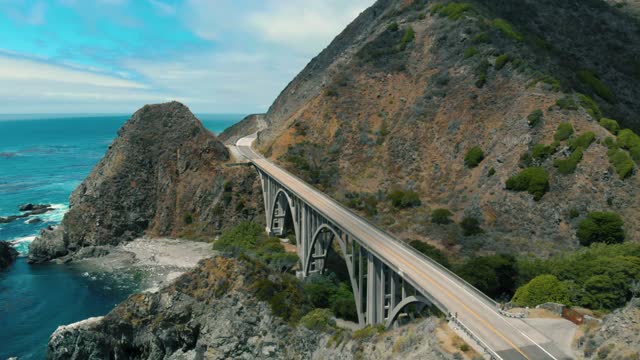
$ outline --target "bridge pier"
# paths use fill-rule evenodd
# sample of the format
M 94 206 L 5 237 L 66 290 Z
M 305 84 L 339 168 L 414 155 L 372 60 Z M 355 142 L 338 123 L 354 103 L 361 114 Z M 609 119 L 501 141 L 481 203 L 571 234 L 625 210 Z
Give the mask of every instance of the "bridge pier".
M 323 273 L 326 269 L 327 255 L 336 241 L 348 270 L 360 327 L 384 323 L 387 327 L 393 326 L 398 317 L 411 316 L 405 309 L 412 304 L 430 304 L 427 298 L 417 293 L 413 287 L 404 279 L 403 275 L 366 248 L 357 238 L 325 216 L 279 183 L 268 174 L 258 168 L 262 186 L 267 224 L 267 232 L 273 236 L 285 236 L 290 229 L 295 232 L 298 255 L 301 261 L 299 275 L 304 278 L 314 273 Z

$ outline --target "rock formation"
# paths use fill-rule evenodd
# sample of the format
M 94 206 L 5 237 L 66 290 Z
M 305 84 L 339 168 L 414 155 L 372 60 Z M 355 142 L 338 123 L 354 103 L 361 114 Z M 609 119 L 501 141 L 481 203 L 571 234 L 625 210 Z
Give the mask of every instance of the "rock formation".
M 122 127 L 104 157 L 71 195 L 70 208 L 57 231 L 46 231 L 30 245 L 29 262 L 40 262 L 71 254 L 86 246 L 115 245 L 146 234 L 152 236 L 178 236 L 190 238 L 210 239 L 224 227 L 245 219 L 253 219 L 262 208 L 257 176 L 248 168 L 225 168 L 224 164 L 229 158 L 228 150 L 185 106 L 177 102 L 155 105 L 148 105 L 137 111 Z
M 115 358 L 144 359 L 340 359 L 375 358 L 392 358 L 404 353 L 415 359 L 447 359 L 451 357 L 440 350 L 435 337 L 420 335 L 425 332 L 434 333 L 437 319 L 429 319 L 381 337 L 366 340 L 352 339 L 349 331 L 335 335 L 311 331 L 301 326 L 293 327 L 271 313 L 269 305 L 256 299 L 251 293 L 250 285 L 256 278 L 269 275 L 261 271 L 257 273 L 248 270 L 252 266 L 241 261 L 218 257 L 211 259 L 203 260 L 197 268 L 177 279 L 174 284 L 158 292 L 132 295 L 104 317 L 88 319 L 79 323 L 59 327 L 51 337 L 48 347 L 48 359 L 102 359 Z
M 11 244 L 5 241 L 0 241 L 0 271 L 8 267 L 15 260 L 19 253 L 11 246 Z

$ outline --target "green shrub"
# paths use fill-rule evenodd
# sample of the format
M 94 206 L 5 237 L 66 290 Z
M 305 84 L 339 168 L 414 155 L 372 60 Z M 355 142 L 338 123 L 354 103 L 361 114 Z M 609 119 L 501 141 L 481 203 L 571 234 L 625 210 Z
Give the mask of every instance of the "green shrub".
M 610 162 L 621 179 L 625 179 L 633 174 L 634 166 L 633 160 L 630 157 L 626 152 L 614 147 L 608 151 L 609 162 Z
M 566 175 L 574 173 L 578 165 L 581 161 L 583 157 L 583 148 L 580 147 L 573 151 L 569 157 L 565 159 L 558 159 L 554 161 L 554 165 L 558 170 L 561 174 Z
M 375 336 L 384 332 L 385 328 L 383 324 L 373 325 L 368 325 L 361 329 L 354 331 L 352 335 L 352 338 L 360 341 L 369 339 Z
M 560 123 L 554 136 L 555 141 L 563 141 L 568 139 L 573 135 L 574 131 L 573 126 L 569 123 L 564 122 L 566 123 Z
M 569 217 L 572 219 L 574 219 L 580 216 L 580 214 L 579 210 L 575 209 L 576 208 L 571 208 L 569 211 Z
M 323 332 L 335 327 L 335 321 L 332 312 L 328 309 L 314 309 L 300 319 L 300 324 L 310 330 L 319 331 Z
M 552 302 L 570 305 L 570 294 L 569 287 L 563 282 L 553 275 L 540 275 L 531 280 L 529 283 L 517 289 L 512 301 L 518 306 L 525 307 L 533 307 L 548 302 Z
M 629 153 L 632 159 L 638 164 L 640 164 L 640 146 L 638 146 L 631 148 L 629 151 Z
M 191 213 L 186 213 L 184 216 L 184 223 L 187 225 L 189 225 L 193 223 L 193 217 Z
M 491 39 L 488 33 L 486 32 L 482 32 L 473 37 L 472 40 L 473 43 L 490 43 L 491 41 Z
M 395 21 L 387 26 L 387 30 L 393 32 L 397 31 L 399 28 L 399 26 Z
M 462 352 L 468 352 L 470 350 L 470 346 L 466 343 L 464 343 L 460 345 L 459 348 Z
M 574 139 L 571 139 L 568 144 L 571 150 L 574 151 L 578 148 L 580 148 L 587 149 L 595 140 L 596 135 L 592 132 L 586 132 Z
M 618 276 L 611 276 L 607 274 L 601 274 L 592 276 L 585 281 L 583 290 L 581 294 L 581 299 L 582 305 L 592 309 L 613 309 L 624 305 L 628 296 L 628 284 L 625 283 L 625 278 Z
M 586 70 L 580 70 L 577 74 L 580 81 L 587 85 L 599 96 L 605 100 L 609 102 L 614 102 L 614 97 L 613 93 L 595 74 L 590 71 Z
M 413 240 L 408 244 L 418 251 L 432 259 L 445 267 L 449 268 L 450 266 L 447 256 L 441 251 L 435 247 L 422 241 L 418 240 Z
M 496 171 L 494 168 L 490 168 L 487 174 L 487 177 L 491 177 L 495 175 Z
M 414 191 L 406 191 L 399 189 L 390 192 L 386 197 L 391 201 L 393 206 L 397 208 L 405 208 L 416 207 L 421 205 L 419 194 Z
M 541 144 L 537 144 L 532 148 L 531 153 L 532 158 L 541 161 L 547 158 L 555 153 L 557 149 L 557 145 L 555 142 L 554 144 L 548 145 Z
M 263 227 L 256 223 L 250 222 L 244 222 L 231 229 L 224 232 L 214 244 L 214 249 L 224 251 L 238 249 L 243 250 L 254 249 L 260 235 L 264 233 Z
M 526 191 L 533 195 L 535 201 L 539 201 L 549 189 L 549 175 L 542 167 L 531 167 L 523 170 L 518 174 L 508 179 L 506 183 L 507 190 L 518 191 Z
M 557 100 L 556 103 L 557 106 L 564 110 L 578 110 L 579 107 L 572 95 L 567 95 Z
M 602 117 L 602 113 L 599 107 L 595 101 L 589 97 L 583 94 L 577 94 L 579 101 L 581 106 L 586 109 L 589 114 L 595 119 L 598 120 Z
M 615 135 L 617 135 L 620 130 L 620 126 L 617 121 L 612 119 L 607 118 L 604 118 L 600 119 L 599 124 L 610 132 Z
M 472 57 L 478 54 L 480 52 L 474 47 L 470 47 L 472 48 L 467 48 L 464 53 L 464 59 L 467 59 Z
M 484 158 L 485 156 L 483 150 L 479 147 L 475 146 L 477 147 L 472 147 L 467 153 L 465 156 L 464 160 L 465 164 L 468 168 L 473 168 L 477 167 Z
M 480 221 L 476 218 L 472 216 L 465 216 L 460 223 L 460 225 L 463 231 L 463 236 L 471 236 L 480 234 L 485 231 L 480 227 Z
M 504 54 L 497 57 L 495 63 L 495 69 L 499 71 L 500 70 L 509 62 L 511 61 L 511 55 L 507 54 Z
M 517 262 L 516 258 L 510 255 L 500 254 L 487 256 L 473 257 L 453 269 L 457 274 L 484 293 L 493 298 L 503 298 L 505 295 L 510 298 L 515 290 L 517 274 Z
M 475 84 L 478 88 L 482 88 L 486 83 L 487 79 L 488 71 L 491 66 L 491 64 L 486 60 L 482 60 L 476 67 L 474 70 L 474 74 L 476 75 L 476 80 Z
M 629 150 L 635 147 L 640 146 L 640 136 L 639 136 L 629 129 L 624 129 L 619 132 L 617 138 L 617 142 L 619 146 L 625 149 Z
M 446 5 L 438 4 L 434 5 L 431 9 L 432 14 L 437 13 L 443 16 L 445 16 L 452 20 L 457 20 L 461 18 L 465 13 L 471 13 L 475 12 L 473 6 L 469 3 L 463 3 L 451 2 Z
M 439 208 L 441 209 L 436 209 L 432 211 L 431 216 L 431 221 L 436 224 L 444 224 L 442 225 L 448 224 L 452 222 L 451 217 L 453 213 L 447 209 Z
M 415 33 L 414 29 L 410 26 L 408 26 L 405 30 L 404 34 L 401 40 L 400 47 L 401 50 L 404 50 L 409 43 L 415 39 Z
M 527 88 L 535 85 L 540 82 L 547 84 L 551 86 L 554 92 L 558 92 L 561 88 L 561 84 L 559 80 L 549 75 L 540 75 L 532 80 L 527 84 Z
M 357 322 L 358 318 L 356 304 L 354 300 L 354 295 L 351 286 L 345 282 L 341 282 L 335 292 L 331 300 L 331 310 L 340 318 L 348 320 Z
M 625 238 L 624 227 L 624 223 L 622 219 L 618 214 L 610 212 L 592 212 L 580 223 L 576 234 L 582 245 L 587 246 L 598 242 L 610 244 L 619 243 L 623 242 Z
M 524 37 L 519 33 L 514 30 L 511 24 L 504 20 L 499 18 L 493 20 L 492 25 L 503 33 L 504 35 L 517 41 L 523 41 Z
M 528 122 L 528 124 L 531 128 L 535 127 L 541 122 L 543 118 L 543 111 L 538 109 L 529 114 L 527 118 Z

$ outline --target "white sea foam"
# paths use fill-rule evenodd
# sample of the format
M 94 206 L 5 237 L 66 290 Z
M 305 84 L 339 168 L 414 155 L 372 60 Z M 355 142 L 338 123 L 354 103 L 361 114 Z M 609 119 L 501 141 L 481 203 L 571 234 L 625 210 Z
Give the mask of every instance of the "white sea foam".
M 8 240 L 18 252 L 20 257 L 21 256 L 26 256 L 28 253 L 28 248 L 30 243 L 34 240 L 36 236 L 28 236 L 24 237 L 20 237 L 9 240 Z

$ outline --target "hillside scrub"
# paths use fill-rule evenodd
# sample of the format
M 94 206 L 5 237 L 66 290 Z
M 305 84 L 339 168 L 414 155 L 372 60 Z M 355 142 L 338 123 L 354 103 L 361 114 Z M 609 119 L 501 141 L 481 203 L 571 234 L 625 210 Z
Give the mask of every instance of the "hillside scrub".
M 471 148 L 466 154 L 464 159 L 465 165 L 469 168 L 474 168 L 478 166 L 483 159 L 484 161 L 485 156 L 483 150 L 479 147 L 475 147 Z
M 503 19 L 493 19 L 492 25 L 500 31 L 506 36 L 510 38 L 519 42 L 523 41 L 524 39 L 523 35 L 514 30 L 511 24 Z
M 471 236 L 481 234 L 485 231 L 480 227 L 480 221 L 476 218 L 472 216 L 465 216 L 460 223 L 460 227 L 462 228 L 464 236 Z
M 621 179 L 625 179 L 631 176 L 635 167 L 632 159 L 626 152 L 615 147 L 613 147 L 608 151 L 608 155 L 609 161 Z
M 579 80 L 588 86 L 599 96 L 609 102 L 615 101 L 613 93 L 593 72 L 586 70 L 582 70 L 577 73 Z
M 560 174 L 566 175 L 574 173 L 577 168 L 577 166 L 581 161 L 583 157 L 583 149 L 584 148 L 580 147 L 574 150 L 569 157 L 565 159 L 558 159 L 554 161 L 554 165 L 558 170 Z
M 564 141 L 568 139 L 574 134 L 574 130 L 573 126 L 569 123 L 564 122 L 566 123 L 560 123 L 554 136 L 555 141 Z
M 473 257 L 461 264 L 454 266 L 454 272 L 484 293 L 495 299 L 500 299 L 511 298 L 515 290 L 515 286 L 517 274 L 517 263 L 516 258 L 510 255 L 499 254 L 496 255 Z
M 522 307 L 533 307 L 548 302 L 561 303 L 559 304 L 570 305 L 570 291 L 568 285 L 553 275 L 539 275 L 526 284 L 518 288 L 512 300 L 515 305 Z
M 533 128 L 537 126 L 541 122 L 543 118 L 543 114 L 542 110 L 539 109 L 532 112 L 532 113 L 527 116 L 527 120 L 529 127 Z
M 577 306 L 581 306 L 593 309 L 601 309 L 612 310 L 622 306 L 632 297 L 631 284 L 640 277 L 640 245 L 630 243 L 610 245 L 602 243 L 595 243 L 590 246 L 577 251 L 564 253 L 545 260 L 541 259 L 519 258 L 516 274 L 518 278 L 517 283 L 522 286 L 539 275 L 552 274 L 570 287 L 570 303 Z
M 511 55 L 509 54 L 504 54 L 497 57 L 494 65 L 495 69 L 499 71 L 500 70 L 509 62 L 511 61 Z
M 621 128 L 617 121 L 612 119 L 606 118 L 601 118 L 599 122 L 600 125 L 606 129 L 611 133 L 614 135 L 617 135 Z
M 422 241 L 418 240 L 413 240 L 409 242 L 409 245 L 421 253 L 427 256 L 445 267 L 449 268 L 450 264 L 448 259 L 446 255 L 441 251 L 435 247 Z
M 624 222 L 618 214 L 610 212 L 592 212 L 580 223 L 576 234 L 580 242 L 584 246 L 588 246 L 593 243 L 600 242 L 610 244 L 623 242 L 625 239 L 624 226 Z
M 518 174 L 508 179 L 506 183 L 506 189 L 514 191 L 526 191 L 534 196 L 534 200 L 539 201 L 549 189 L 549 175 L 542 167 L 531 167 L 523 170 Z
M 437 14 L 448 17 L 451 20 L 456 20 L 460 19 L 464 15 L 470 13 L 474 13 L 475 9 L 473 7 L 470 3 L 464 3 L 452 2 L 445 5 L 441 3 L 436 4 L 431 7 L 431 14 Z
M 587 132 L 575 138 L 569 140 L 568 144 L 571 150 L 572 151 L 574 151 L 578 148 L 586 149 L 594 142 L 596 137 L 594 132 Z
M 421 202 L 418 194 L 414 191 L 408 190 L 397 189 L 390 191 L 387 195 L 387 197 L 391 202 L 394 207 L 402 209 L 407 208 L 420 206 Z
M 436 209 L 432 211 L 431 216 L 431 221 L 432 223 L 444 225 L 448 224 L 452 222 L 451 217 L 453 214 L 450 210 L 446 209 Z

